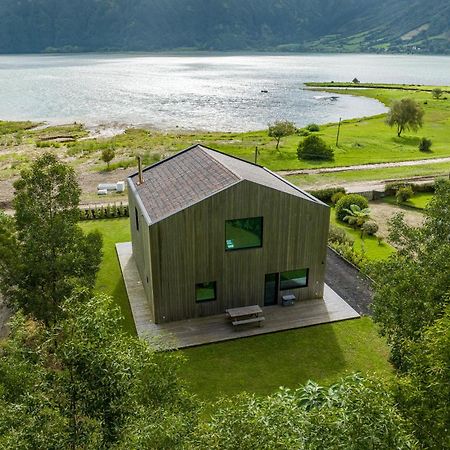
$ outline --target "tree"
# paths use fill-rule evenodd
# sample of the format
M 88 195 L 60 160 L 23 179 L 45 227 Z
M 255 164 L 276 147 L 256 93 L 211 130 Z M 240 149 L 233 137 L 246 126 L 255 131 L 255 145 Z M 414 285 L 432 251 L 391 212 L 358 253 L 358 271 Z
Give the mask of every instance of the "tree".
M 391 349 L 391 357 L 396 366 L 402 370 L 406 370 L 408 365 L 408 354 L 410 345 L 420 339 L 424 329 L 442 316 L 444 308 L 449 301 L 450 281 L 450 181 L 441 181 L 436 184 L 435 195 L 426 210 L 424 225 L 420 227 L 413 227 L 406 224 L 402 214 L 395 216 L 390 222 L 389 239 L 398 250 L 385 261 L 381 261 L 373 265 L 372 276 L 376 281 L 374 285 L 375 291 L 373 305 L 374 319 L 379 325 L 382 334 L 386 336 Z
M 269 124 L 268 131 L 268 136 L 275 138 L 276 142 L 276 149 L 279 150 L 279 145 L 281 138 L 294 134 L 297 130 L 297 129 L 293 122 L 291 122 L 284 120 L 286 121 L 277 121 L 272 124 Z
M 393 397 L 382 383 L 375 380 L 355 375 L 341 380 L 327 389 L 312 382 L 310 382 L 296 390 L 282 389 L 267 398 L 244 394 L 237 398 L 222 400 L 215 406 L 213 415 L 209 422 L 200 425 L 192 439 L 192 448 L 260 450 L 285 449 L 326 449 L 343 448 L 351 450 L 376 448 L 381 449 L 404 448 L 415 448 L 416 444 L 407 429 L 406 423 L 396 411 Z
M 444 92 L 442 92 L 444 91 L 440 88 L 437 87 L 432 90 L 432 94 L 433 98 L 438 99 L 440 99 L 442 96 Z
M 416 436 L 424 448 L 437 449 L 450 448 L 450 435 L 448 431 L 450 427 L 450 364 L 449 360 L 450 350 L 450 309 L 448 305 L 443 316 L 426 329 L 419 341 L 411 346 L 408 361 L 408 369 L 407 374 L 399 377 L 397 387 L 397 399 L 401 413 L 412 422 Z M 450 299 L 446 302 L 450 304 Z
M 109 171 L 110 166 L 110 162 L 114 159 L 115 155 L 115 149 L 112 147 L 108 147 L 102 150 L 101 158 L 101 160 L 107 164 L 107 168 Z
M 77 284 L 93 287 L 96 275 L 101 259 L 101 235 L 97 232 L 85 235 L 78 226 L 79 212 L 78 208 L 80 191 L 73 169 L 59 162 L 53 154 L 46 153 L 32 164 L 28 170 L 22 171 L 21 177 L 14 185 L 16 189 L 14 203 L 16 213 L 14 221 L 0 216 L 0 226 L 5 232 L 0 242 L 1 267 L 0 280 L 0 289 L 9 304 L 22 309 L 48 324 L 60 312 L 58 306 L 64 298 L 70 296 Z
M 424 112 L 420 105 L 414 100 L 410 98 L 402 98 L 404 99 L 394 101 L 387 115 L 386 122 L 390 127 L 397 126 L 397 135 L 399 138 L 404 130 L 410 130 L 417 131 L 423 124 L 423 120 Z
M 297 151 L 297 155 L 299 160 L 333 160 L 334 156 L 334 152 L 332 148 L 326 144 L 324 140 L 318 136 L 314 135 L 310 135 L 312 136 L 307 136 L 304 140 L 300 142 Z

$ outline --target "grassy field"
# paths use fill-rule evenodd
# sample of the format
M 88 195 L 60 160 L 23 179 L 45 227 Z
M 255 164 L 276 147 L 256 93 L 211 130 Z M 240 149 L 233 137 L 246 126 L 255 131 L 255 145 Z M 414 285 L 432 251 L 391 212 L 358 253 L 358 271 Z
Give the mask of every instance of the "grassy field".
M 365 318 L 242 339 L 183 350 L 188 360 L 183 369 L 183 376 L 190 388 L 204 401 L 214 400 L 221 395 L 232 395 L 245 391 L 263 395 L 271 393 L 281 386 L 294 388 L 310 379 L 326 384 L 334 382 L 340 377 L 350 372 L 376 373 L 381 376 L 389 376 L 392 368 L 388 362 L 388 349 L 384 340 L 378 336 L 375 326 L 370 318 Z
M 317 187 L 329 185 L 334 186 L 341 184 L 369 181 L 384 180 L 387 182 L 404 178 L 431 176 L 435 177 L 446 176 L 450 173 L 450 161 L 443 163 L 433 163 L 417 166 L 395 167 L 375 169 L 369 169 L 317 174 L 297 175 L 293 175 L 286 177 L 290 182 L 300 186 Z

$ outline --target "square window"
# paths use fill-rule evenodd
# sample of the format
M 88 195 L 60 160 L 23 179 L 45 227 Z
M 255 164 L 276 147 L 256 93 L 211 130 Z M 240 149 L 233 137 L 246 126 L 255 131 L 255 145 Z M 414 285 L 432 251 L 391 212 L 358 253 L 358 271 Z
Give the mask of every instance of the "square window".
M 263 217 L 256 217 L 252 218 L 249 218 L 230 220 L 225 221 L 225 250 L 227 251 L 262 247 L 263 231 Z
M 216 298 L 216 282 L 205 282 L 207 283 L 202 283 L 196 284 L 196 302 L 201 302 L 215 300 Z
M 308 275 L 309 269 L 298 269 L 296 270 L 288 271 L 280 273 L 280 290 L 288 290 L 300 288 L 307 287 L 308 283 Z

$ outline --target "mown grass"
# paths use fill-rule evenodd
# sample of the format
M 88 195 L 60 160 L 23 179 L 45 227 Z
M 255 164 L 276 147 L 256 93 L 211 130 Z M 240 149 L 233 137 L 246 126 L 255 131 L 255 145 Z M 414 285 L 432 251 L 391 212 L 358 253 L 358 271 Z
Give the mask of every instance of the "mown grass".
M 355 182 L 383 180 L 387 182 L 404 178 L 449 176 L 450 170 L 450 162 L 433 163 L 431 162 L 423 165 L 413 166 L 394 167 L 374 169 L 354 170 L 330 173 L 299 175 L 291 175 L 286 177 L 290 182 L 300 186 L 330 186 Z
M 397 199 L 393 196 L 388 196 L 383 198 L 382 201 L 391 204 L 401 207 L 412 208 L 420 210 L 424 210 L 427 206 L 429 202 L 433 197 L 433 193 L 416 193 L 413 197 L 405 202 L 398 204 Z
M 131 240 L 129 220 L 125 219 L 109 219 L 81 222 L 80 226 L 86 232 L 97 230 L 100 232 L 103 238 L 103 256 L 101 265 L 97 276 L 96 289 L 98 291 L 112 296 L 119 307 L 120 307 L 123 318 L 123 328 L 133 334 L 137 333 L 136 332 L 126 291 L 115 248 L 115 243 L 122 242 L 126 242 Z
M 230 396 L 246 391 L 261 395 L 271 394 L 280 386 L 295 388 L 310 379 L 325 384 L 332 383 L 342 376 L 351 372 L 375 373 L 383 377 L 390 377 L 391 367 L 388 361 L 388 348 L 384 340 L 378 336 L 376 328 L 371 319 L 365 318 L 264 335 L 182 350 L 188 360 L 183 369 L 183 377 L 190 388 L 201 400 L 212 401 L 221 396 Z

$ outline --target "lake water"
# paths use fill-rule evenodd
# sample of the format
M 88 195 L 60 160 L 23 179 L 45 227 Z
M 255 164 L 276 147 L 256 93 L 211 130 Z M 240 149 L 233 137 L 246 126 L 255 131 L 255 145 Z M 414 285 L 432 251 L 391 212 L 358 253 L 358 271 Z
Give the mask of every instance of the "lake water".
M 255 54 L 221 55 L 213 54 L 175 55 L 135 54 L 130 55 L 100 54 L 83 54 L 79 55 L 42 55 L 0 56 L 0 120 L 31 120 L 61 123 L 80 121 L 90 125 L 116 123 L 142 125 L 162 129 L 197 129 L 239 131 L 265 128 L 269 122 L 279 119 L 292 120 L 299 126 L 314 122 L 322 123 L 384 112 L 386 108 L 375 100 L 340 95 L 335 102 L 316 92 L 302 90 L 304 81 L 350 81 L 355 77 L 364 82 L 413 83 L 418 84 L 450 84 L 450 57 L 431 56 L 365 55 L 283 55 Z

